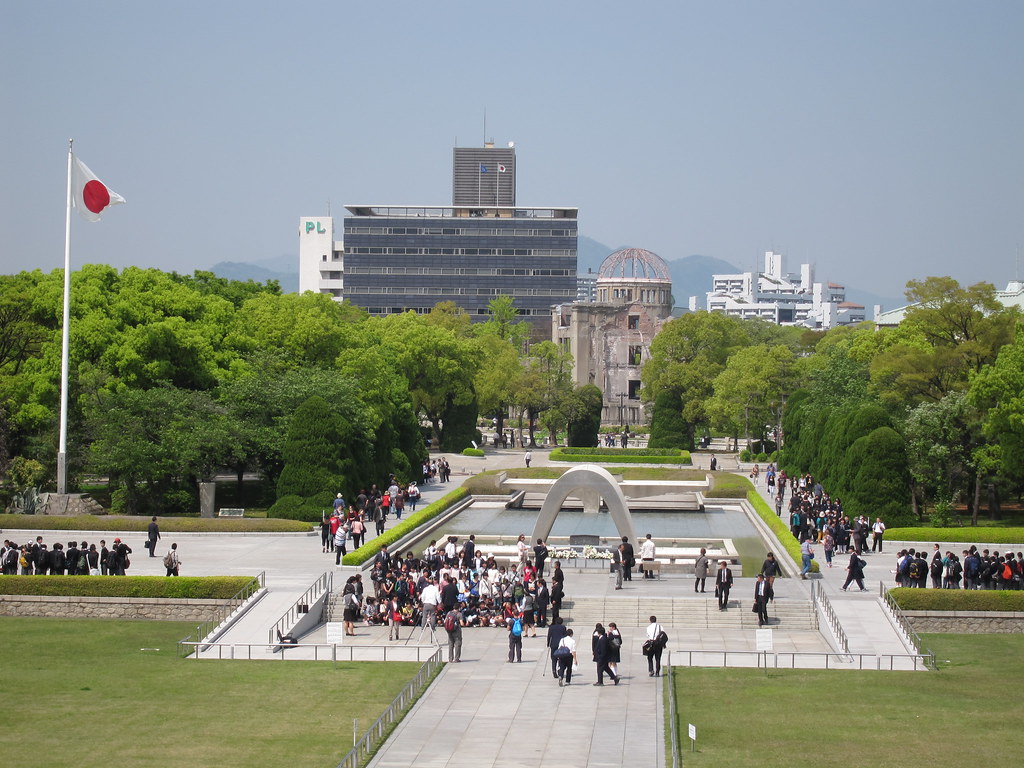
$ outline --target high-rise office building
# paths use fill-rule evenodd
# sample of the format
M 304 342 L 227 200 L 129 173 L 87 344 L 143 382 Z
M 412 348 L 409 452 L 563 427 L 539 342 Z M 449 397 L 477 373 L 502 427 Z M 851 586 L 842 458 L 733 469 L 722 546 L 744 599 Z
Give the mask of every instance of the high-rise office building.
M 452 199 L 453 205 L 512 207 L 516 206 L 516 160 L 514 147 L 497 148 L 490 141 L 481 148 L 453 148 L 453 188 Z
M 477 321 L 488 319 L 488 302 L 499 295 L 511 295 L 520 314 L 546 333 L 552 306 L 573 300 L 577 293 L 577 208 L 531 208 L 515 206 L 515 149 L 497 149 L 487 145 L 480 149 L 454 149 L 453 206 L 348 205 L 341 242 L 334 241 L 334 223 L 330 217 L 306 217 L 300 221 L 300 291 L 314 290 L 354 304 L 377 316 L 408 311 L 427 313 L 439 302 L 452 301 Z

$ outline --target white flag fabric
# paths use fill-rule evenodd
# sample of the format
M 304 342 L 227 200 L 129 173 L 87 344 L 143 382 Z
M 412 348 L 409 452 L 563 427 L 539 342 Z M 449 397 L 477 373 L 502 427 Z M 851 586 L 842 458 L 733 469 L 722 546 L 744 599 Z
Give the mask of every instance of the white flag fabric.
M 124 203 L 125 199 L 105 185 L 81 160 L 73 155 L 72 172 L 72 188 L 74 205 L 82 217 L 91 222 L 99 221 L 104 210 L 111 205 Z

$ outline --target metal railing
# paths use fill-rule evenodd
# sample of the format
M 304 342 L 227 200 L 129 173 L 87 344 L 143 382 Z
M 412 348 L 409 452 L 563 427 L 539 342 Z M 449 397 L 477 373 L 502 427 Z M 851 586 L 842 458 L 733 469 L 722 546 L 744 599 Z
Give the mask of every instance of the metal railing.
M 933 669 L 934 659 L 933 654 L 870 654 L 814 652 L 715 651 L 705 650 L 678 650 L 669 652 L 670 662 L 679 666 L 698 667 L 789 669 L 846 669 L 888 671 L 907 670 L 919 671 Z
M 352 749 L 338 764 L 338 768 L 359 768 L 369 756 L 373 754 L 389 733 L 391 726 L 399 720 L 433 678 L 436 672 L 442 666 L 443 650 L 439 647 L 423 665 L 413 680 L 408 683 L 361 738 L 356 742 Z
M 679 730 L 678 725 L 678 714 L 674 676 L 671 664 L 671 652 L 664 668 L 665 672 L 665 683 L 668 687 L 670 728 L 671 762 L 672 768 L 679 768 L 680 762 Z
M 844 653 L 849 654 L 849 643 L 848 638 L 830 601 L 826 595 L 822 586 L 816 582 L 811 582 L 811 589 L 812 603 L 821 614 L 833 632 L 839 647 Z
M 313 583 L 292 605 L 268 632 L 268 644 L 277 645 L 279 634 L 283 635 L 295 625 L 300 614 L 308 612 L 308 607 L 326 592 L 330 592 L 333 584 L 333 573 L 326 572 L 319 577 Z
M 195 630 L 178 643 L 178 655 L 187 655 L 185 645 L 195 646 L 217 628 L 235 611 L 260 590 L 265 588 L 265 571 L 261 571 L 253 580 L 235 594 L 219 611 L 215 618 L 209 619 L 196 626 Z
M 276 644 L 271 646 L 261 643 L 227 643 L 192 641 L 181 641 L 182 644 L 196 651 L 194 658 L 221 660 L 265 660 L 279 654 L 276 658 L 309 661 L 413 661 L 421 663 L 441 649 L 437 646 L 342 645 L 330 643 Z
M 884 583 L 879 581 L 879 595 L 884 606 L 896 625 L 916 652 L 930 660 L 929 669 L 937 669 L 934 653 L 929 649 L 924 647 L 920 637 L 893 598 Z

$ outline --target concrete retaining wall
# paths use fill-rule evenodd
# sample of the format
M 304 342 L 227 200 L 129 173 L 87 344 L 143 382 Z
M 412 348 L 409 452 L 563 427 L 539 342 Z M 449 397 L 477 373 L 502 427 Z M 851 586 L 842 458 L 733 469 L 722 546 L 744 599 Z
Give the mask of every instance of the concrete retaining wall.
M 0 600 L 0 616 L 22 616 L 68 618 L 141 619 L 147 620 L 200 622 L 221 617 L 224 606 L 232 604 L 227 600 L 124 598 L 45 596 L 21 596 L 1 595 Z
M 1014 612 L 943 611 L 903 611 L 905 615 L 917 633 L 969 633 L 973 634 L 1006 633 L 1024 633 L 1024 613 Z

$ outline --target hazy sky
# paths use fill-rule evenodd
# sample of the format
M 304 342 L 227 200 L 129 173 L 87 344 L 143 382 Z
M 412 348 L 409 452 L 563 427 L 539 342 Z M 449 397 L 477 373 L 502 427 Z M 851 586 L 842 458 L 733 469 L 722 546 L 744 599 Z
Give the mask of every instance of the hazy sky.
M 298 218 L 355 203 L 450 204 L 452 145 L 481 145 L 485 109 L 488 138 L 517 146 L 518 202 L 525 206 L 579 206 L 581 233 L 608 244 L 647 247 L 669 260 L 700 252 L 749 268 L 769 248 L 817 265 L 819 277 L 898 296 L 906 280 L 936 273 L 1003 286 L 1013 275 L 1024 232 L 1024 2 L 1004 1 L 606 2 L 138 2 L 6 0 L 0 8 L 0 180 L 0 272 L 59 267 L 63 257 L 67 138 L 74 137 L 76 154 L 129 202 L 108 212 L 99 224 L 73 222 L 73 262 L 149 266 L 188 272 L 223 260 L 257 261 L 297 252 Z M 709 287 L 677 286 L 680 297 Z

